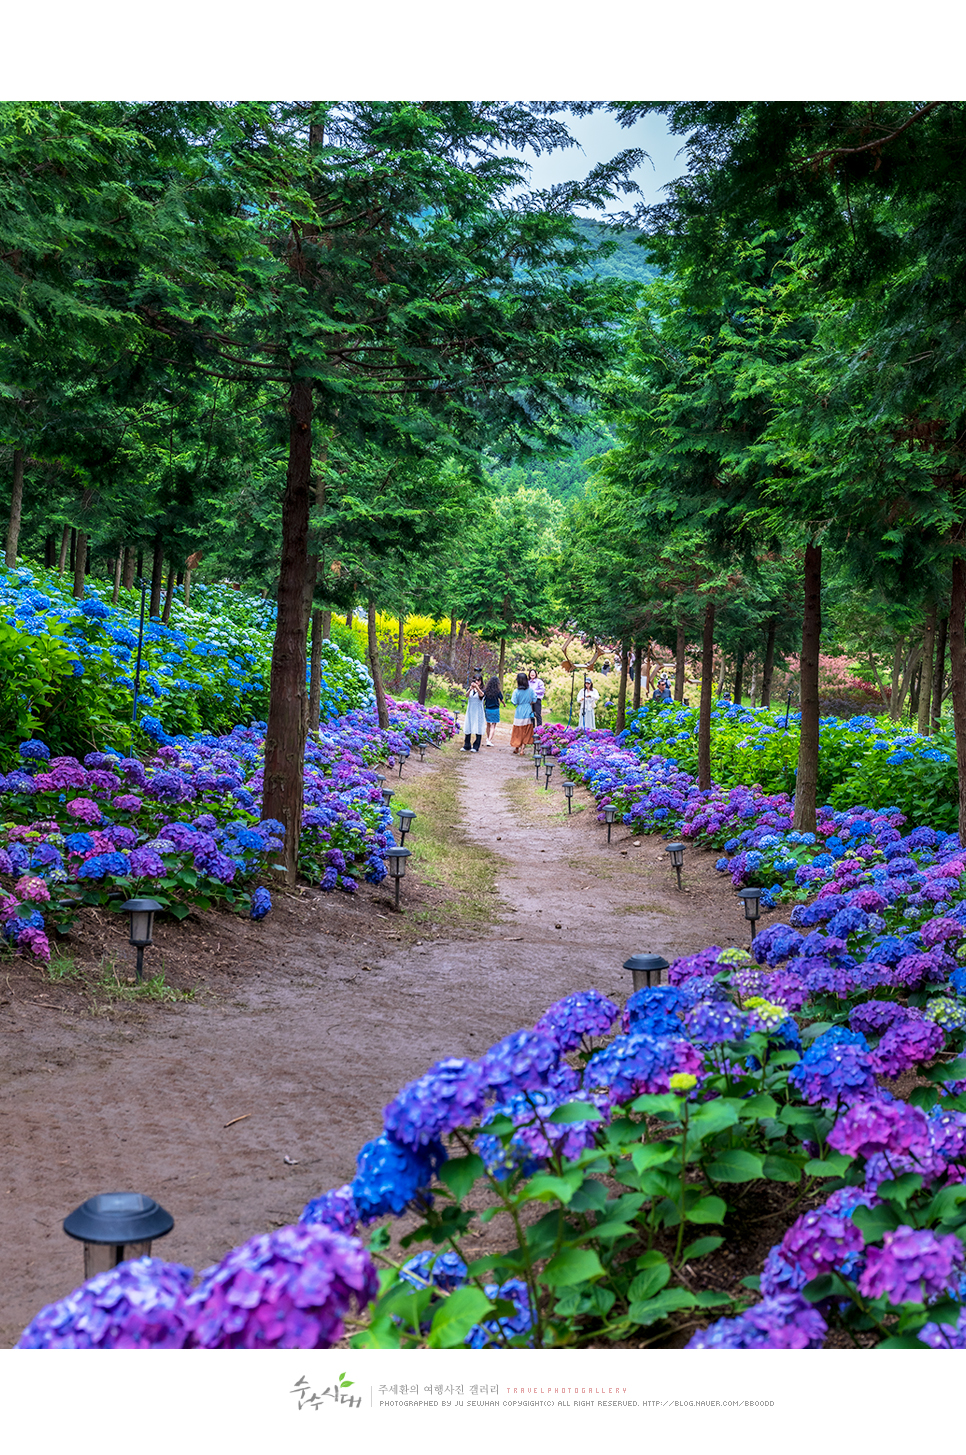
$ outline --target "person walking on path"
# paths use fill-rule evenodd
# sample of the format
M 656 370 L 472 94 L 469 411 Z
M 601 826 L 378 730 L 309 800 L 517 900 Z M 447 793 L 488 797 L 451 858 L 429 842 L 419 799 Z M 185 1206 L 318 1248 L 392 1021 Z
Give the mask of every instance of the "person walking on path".
M 601 696 L 593 686 L 592 680 L 589 676 L 584 678 L 584 686 L 577 699 L 579 711 L 578 720 L 578 728 L 584 731 L 592 731 L 596 729 L 595 716 L 595 705 Z
M 486 726 L 486 747 L 495 746 L 495 729 L 500 721 L 500 705 L 505 702 L 497 676 L 492 676 L 486 684 L 483 701 Z
M 535 698 L 526 673 L 519 672 L 516 679 L 518 685 L 510 697 L 515 709 L 515 714 L 511 734 L 511 744 L 514 754 L 519 754 L 522 749 L 533 742 L 533 706 Z
M 535 669 L 531 669 L 529 673 L 529 685 L 534 694 L 534 702 L 533 707 L 534 719 L 537 725 L 542 725 L 542 708 L 546 690 L 545 685 Z
M 482 736 L 485 724 L 484 705 L 484 691 L 482 678 L 478 676 L 473 679 L 468 690 L 467 701 L 464 719 L 464 740 L 463 751 L 479 751 Z M 471 750 L 471 738 L 474 739 Z

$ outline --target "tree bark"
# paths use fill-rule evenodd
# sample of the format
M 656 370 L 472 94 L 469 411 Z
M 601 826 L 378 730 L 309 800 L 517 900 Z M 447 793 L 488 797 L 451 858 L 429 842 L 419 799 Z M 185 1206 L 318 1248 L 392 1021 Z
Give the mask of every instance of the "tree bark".
M 699 720 L 698 765 L 698 785 L 701 790 L 711 789 L 710 729 L 714 670 L 714 637 L 715 603 L 710 600 L 706 603 L 702 643 L 702 669 Z
M 817 789 L 819 757 L 819 652 L 821 625 L 821 547 L 810 542 L 806 547 L 804 569 L 804 613 L 802 638 L 800 691 L 801 731 L 794 805 L 793 828 L 801 832 L 816 832 Z
M 187 609 L 190 605 L 191 583 L 192 571 L 186 567 L 184 575 L 184 604 Z
M 626 639 L 621 642 L 621 668 L 616 719 L 616 732 L 621 733 L 626 725 L 626 704 L 630 646 Z
M 133 589 L 135 577 L 135 572 L 136 562 L 134 549 L 125 545 L 122 575 L 122 586 L 127 590 Z
M 69 570 L 72 576 L 75 573 L 77 533 L 76 528 L 70 527 L 70 534 L 69 561 Z
M 685 683 L 685 655 L 686 639 L 684 623 L 678 623 L 677 627 L 676 646 L 674 700 L 683 703 Z
M 347 629 L 350 630 L 352 629 L 353 621 L 353 611 L 351 610 L 347 613 L 345 625 Z
M 71 529 L 68 525 L 64 525 L 62 531 L 60 549 L 58 559 L 58 574 L 62 576 L 67 564 L 68 553 Z
M 948 629 L 952 686 L 951 691 L 956 748 L 959 805 L 958 826 L 960 845 L 966 844 L 966 562 L 962 555 L 955 555 L 952 562 L 952 585 Z M 960 542 L 963 533 L 960 527 Z
M 150 592 L 149 615 L 153 620 L 160 616 L 164 558 L 162 539 L 160 532 L 155 535 L 153 551 L 152 570 Z
M 376 610 L 374 601 L 370 598 L 368 602 L 368 650 L 370 669 L 373 681 L 377 707 L 378 722 L 380 729 L 387 730 L 389 725 L 388 712 L 380 665 L 376 629 Z
M 119 598 L 122 570 L 124 555 L 123 549 L 119 545 L 117 555 L 115 559 L 112 604 L 117 605 Z
M 430 668 L 430 653 L 424 653 L 421 671 L 419 687 L 417 700 L 420 705 L 425 705 L 426 698 L 428 690 L 428 683 Z
M 88 542 L 86 532 L 77 530 L 74 555 L 74 581 L 73 594 L 75 599 L 84 600 Z
M 936 662 L 933 674 L 932 709 L 932 719 L 931 724 L 933 732 L 939 731 L 941 723 L 941 711 L 945 672 L 945 663 L 948 628 L 948 614 L 944 614 L 939 623 L 937 647 L 936 652 Z
M 136 554 L 136 578 L 138 582 L 143 582 L 144 576 L 144 556 L 143 549 L 139 547 Z
M 285 835 L 281 861 L 286 883 L 291 887 L 296 882 L 303 797 L 304 731 L 308 716 L 306 705 L 306 628 L 305 579 L 308 555 L 309 516 L 312 461 L 312 385 L 308 379 L 294 378 L 289 390 L 289 457 L 282 511 L 282 542 L 278 595 L 278 608 L 271 669 L 269 713 L 265 744 L 263 817 L 276 819 L 284 825 Z
M 52 533 L 48 533 L 45 537 L 44 561 L 46 569 L 54 569 L 56 565 L 56 555 L 55 538 Z
M 743 686 L 744 652 L 740 650 L 735 657 L 735 672 L 733 688 L 733 696 L 732 700 L 735 705 L 740 706 L 742 698 Z
M 773 617 L 768 621 L 766 636 L 766 645 L 762 671 L 761 694 L 760 702 L 762 707 L 768 708 L 771 704 L 771 696 L 774 665 L 777 619 Z
M 448 659 L 451 668 L 454 656 L 456 636 L 458 623 L 455 613 L 451 611 L 450 618 L 449 645 L 448 650 Z
M 727 663 L 724 655 L 722 652 L 718 674 L 716 696 L 720 698 L 723 692 L 727 668 Z
M 633 696 L 633 708 L 635 713 L 640 710 L 642 694 L 642 675 L 643 665 L 642 658 L 643 646 L 641 642 L 634 643 L 635 669 Z
M 169 624 L 175 580 L 175 566 L 169 562 L 169 566 L 166 585 L 165 602 L 162 617 L 162 621 L 165 626 Z
M 322 613 L 322 638 L 325 640 L 331 640 L 331 626 L 332 612 L 327 610 Z
M 13 456 L 13 466 L 11 503 L 5 550 L 5 564 L 8 569 L 16 566 L 22 510 L 24 473 L 24 449 L 15 449 Z
M 323 622 L 323 612 L 319 609 L 313 609 L 311 619 L 311 647 L 309 701 L 309 715 L 308 726 L 310 731 L 317 732 L 320 725 L 321 657 L 321 644 L 324 633 Z
M 396 663 L 393 684 L 393 691 L 398 694 L 401 690 L 402 683 L 404 648 L 404 641 L 405 613 L 402 609 L 398 618 L 398 630 Z
M 504 635 L 500 640 L 500 651 L 498 673 L 498 677 L 501 691 L 502 691 L 505 666 L 506 640 Z

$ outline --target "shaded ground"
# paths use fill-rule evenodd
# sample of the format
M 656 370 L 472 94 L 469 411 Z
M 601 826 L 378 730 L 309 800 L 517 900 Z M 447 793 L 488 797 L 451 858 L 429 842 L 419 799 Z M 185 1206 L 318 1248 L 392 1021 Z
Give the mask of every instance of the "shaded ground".
M 60 1229 L 64 1215 L 95 1192 L 128 1189 L 150 1193 L 174 1214 L 175 1229 L 154 1251 L 199 1269 L 254 1233 L 293 1221 L 307 1199 L 352 1177 L 357 1148 L 381 1130 L 381 1109 L 400 1087 L 445 1054 L 476 1056 L 496 1039 L 534 1020 L 555 998 L 592 985 L 622 1001 L 632 988 L 621 963 L 631 952 L 659 951 L 669 959 L 711 945 L 747 944 L 746 929 L 729 881 L 713 870 L 714 855 L 690 849 L 680 896 L 660 838 L 633 839 L 616 825 L 609 848 L 588 796 L 577 790 L 569 817 L 556 767 L 549 792 L 536 787 L 531 763 L 510 755 L 506 725 L 497 748 L 463 755 L 457 741 L 422 765 L 410 759 L 395 798 L 419 811 L 398 917 L 387 884 L 348 896 L 308 890 L 276 897 L 275 911 L 259 925 L 217 912 L 157 926 L 148 974 L 161 967 L 178 1000 L 132 999 L 133 954 L 118 916 L 88 911 L 60 950 L 74 973 L 58 980 L 12 956 L 0 959 L 0 1346 L 9 1347 L 35 1312 L 82 1281 L 82 1249 Z

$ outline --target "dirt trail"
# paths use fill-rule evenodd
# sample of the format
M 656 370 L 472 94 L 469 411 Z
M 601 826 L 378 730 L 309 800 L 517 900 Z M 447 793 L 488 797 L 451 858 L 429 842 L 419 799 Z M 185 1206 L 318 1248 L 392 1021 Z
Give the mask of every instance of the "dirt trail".
M 690 852 L 685 894 L 678 896 L 660 839 L 633 840 L 616 826 L 610 848 L 590 806 L 568 817 L 556 767 L 549 793 L 535 788 L 532 765 L 510 755 L 504 726 L 498 748 L 463 755 L 456 742 L 426 766 L 411 764 L 407 776 L 457 772 L 466 834 L 500 856 L 492 924 L 480 932 L 414 939 L 411 922 L 392 916 L 385 890 L 365 888 L 353 898 L 309 892 L 287 899 L 259 926 L 216 915 L 160 929 L 155 938 L 198 966 L 210 989 L 194 1002 L 90 1014 L 84 1003 L 59 996 L 40 975 L 7 961 L 0 974 L 0 1346 L 10 1346 L 37 1309 L 75 1287 L 82 1277 L 82 1249 L 60 1229 L 64 1215 L 94 1192 L 134 1188 L 156 1197 L 175 1217 L 175 1230 L 155 1247 L 156 1254 L 200 1269 L 246 1237 L 293 1220 L 307 1199 L 352 1177 L 356 1150 L 381 1129 L 381 1108 L 401 1086 L 447 1054 L 476 1056 L 500 1036 L 530 1023 L 560 995 L 592 985 L 623 1000 L 631 986 L 620 965 L 629 953 L 655 949 L 670 958 L 711 944 L 745 943 L 734 896 L 706 853 Z M 407 878 L 402 898 L 415 901 L 419 885 Z M 418 840 L 410 867 L 418 882 Z M 208 948 L 217 934 L 221 961 Z M 578 789 L 574 807 L 591 801 Z

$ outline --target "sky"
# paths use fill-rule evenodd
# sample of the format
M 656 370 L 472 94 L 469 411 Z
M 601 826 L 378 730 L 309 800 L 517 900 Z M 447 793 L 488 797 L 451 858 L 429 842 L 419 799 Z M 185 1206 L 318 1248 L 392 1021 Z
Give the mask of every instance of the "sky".
M 569 128 L 580 144 L 580 150 L 572 148 L 535 157 L 524 154 L 532 167 L 530 180 L 533 187 L 540 188 L 584 176 L 594 166 L 629 148 L 643 148 L 651 159 L 633 172 L 632 177 L 642 190 L 636 200 L 652 204 L 662 200 L 661 188 L 687 171 L 687 160 L 682 150 L 685 138 L 670 134 L 663 116 L 649 115 L 628 129 L 621 128 L 614 117 L 605 113 L 596 113 L 588 118 L 569 118 Z M 628 205 L 635 200 L 632 193 Z

